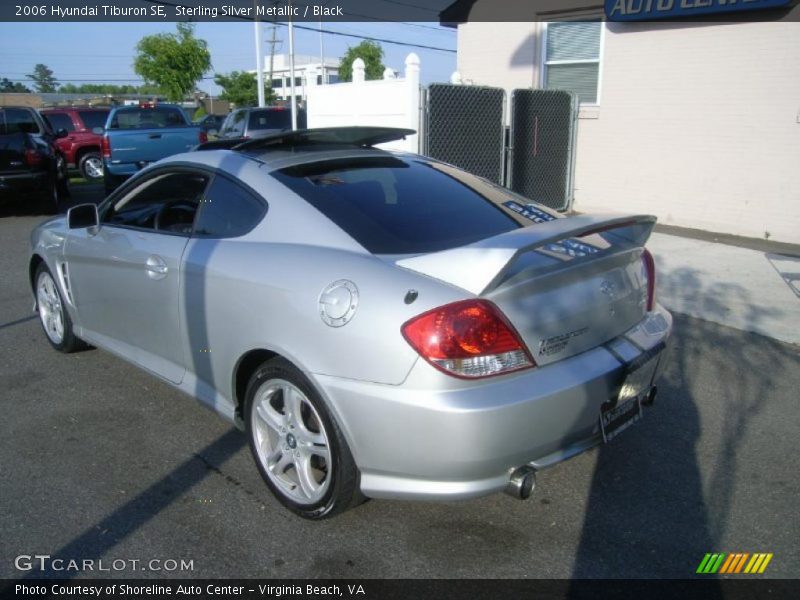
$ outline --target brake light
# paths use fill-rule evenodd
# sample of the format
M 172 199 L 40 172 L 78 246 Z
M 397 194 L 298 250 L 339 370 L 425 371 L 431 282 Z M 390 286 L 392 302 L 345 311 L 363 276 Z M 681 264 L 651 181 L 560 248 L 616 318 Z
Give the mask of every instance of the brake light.
M 103 135 L 101 142 L 101 146 L 102 154 L 104 158 L 111 158 L 111 152 L 110 141 L 107 135 Z
M 42 164 L 44 158 L 37 150 L 29 148 L 25 150 L 24 155 L 25 162 L 28 167 L 34 167 Z
M 491 302 L 475 299 L 449 304 L 429 311 L 411 319 L 402 326 L 401 331 L 406 340 L 423 358 L 439 369 L 451 375 L 466 378 L 481 378 L 510 372 L 535 366 L 534 362 L 521 342 L 518 335 L 499 310 Z
M 651 253 L 645 248 L 642 253 L 642 269 L 643 275 L 646 281 L 647 289 L 647 303 L 646 308 L 648 312 L 653 310 L 655 305 L 655 293 L 656 275 L 654 259 Z
M 206 132 L 201 130 L 199 133 L 199 143 L 203 144 L 207 142 L 208 141 L 208 137 Z

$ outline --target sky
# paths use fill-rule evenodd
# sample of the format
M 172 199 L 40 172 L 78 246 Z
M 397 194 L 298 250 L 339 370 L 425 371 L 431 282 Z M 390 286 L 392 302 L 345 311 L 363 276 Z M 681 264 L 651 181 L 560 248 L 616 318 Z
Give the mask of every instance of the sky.
M 35 64 L 42 63 L 51 68 L 60 84 L 84 80 L 95 80 L 99 83 L 141 84 L 132 68 L 135 47 L 140 38 L 149 34 L 175 31 L 175 23 L 4 23 L 0 24 L 0 77 L 26 82 L 25 74 L 31 73 Z M 368 37 L 380 38 L 453 50 L 448 52 L 381 43 L 385 53 L 384 64 L 402 73 L 406 56 L 413 51 L 421 58 L 421 83 L 447 82 L 456 67 L 456 34 L 454 29 L 440 27 L 437 23 L 412 23 L 364 22 L 344 23 L 322 22 L 323 29 Z M 211 53 L 213 72 L 226 73 L 235 70 L 256 69 L 253 23 L 199 22 L 195 34 L 207 41 Z M 320 55 L 320 33 L 295 28 L 295 54 Z M 349 46 L 357 45 L 361 39 L 323 34 L 325 58 L 341 57 Z M 277 34 L 282 43 L 276 47 L 276 53 L 288 53 L 288 28 L 278 26 Z M 210 78 L 198 83 L 198 88 L 215 95 L 221 91 Z M 270 26 L 262 25 L 264 42 L 271 38 Z M 317 27 L 317 23 L 305 21 L 304 26 Z M 269 45 L 264 43 L 264 56 L 269 54 Z

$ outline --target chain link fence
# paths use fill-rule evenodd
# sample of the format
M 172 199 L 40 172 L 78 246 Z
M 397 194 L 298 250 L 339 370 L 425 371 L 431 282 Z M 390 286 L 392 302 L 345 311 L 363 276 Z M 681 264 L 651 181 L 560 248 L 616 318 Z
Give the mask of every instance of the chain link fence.
M 563 90 L 514 90 L 511 97 L 511 125 L 508 187 L 534 201 L 558 210 L 565 210 L 571 207 L 574 195 L 574 161 L 577 126 L 578 99 L 576 94 Z
M 505 130 L 504 121 L 505 95 L 504 89 L 474 86 L 442 84 L 431 84 L 427 91 L 424 154 L 451 164 L 497 183 L 504 183 Z

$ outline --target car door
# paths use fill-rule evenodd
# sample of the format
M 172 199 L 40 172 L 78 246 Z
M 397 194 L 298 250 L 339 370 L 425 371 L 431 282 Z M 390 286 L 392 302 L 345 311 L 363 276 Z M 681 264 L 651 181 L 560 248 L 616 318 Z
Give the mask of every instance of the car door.
M 65 254 L 71 291 L 78 314 L 82 337 L 115 352 L 172 382 L 181 383 L 185 370 L 181 326 L 181 259 L 192 229 L 196 211 L 210 178 L 206 173 L 188 169 L 165 168 L 155 171 L 132 187 L 127 186 L 111 197 L 101 208 L 101 224 L 95 228 L 72 230 L 65 246 Z

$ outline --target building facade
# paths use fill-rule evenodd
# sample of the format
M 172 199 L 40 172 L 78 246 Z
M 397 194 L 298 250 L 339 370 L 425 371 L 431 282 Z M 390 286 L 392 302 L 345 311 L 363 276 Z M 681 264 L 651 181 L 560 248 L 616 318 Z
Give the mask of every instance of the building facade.
M 800 23 L 747 18 L 725 23 L 694 20 L 635 22 L 607 22 L 602 6 L 584 6 L 574 1 L 562 3 L 566 13 L 548 12 L 548 18 L 569 20 L 502 23 L 472 22 L 458 25 L 458 71 L 464 83 L 506 88 L 508 96 L 514 88 L 566 89 L 578 93 L 580 100 L 575 177 L 575 211 L 608 210 L 655 214 L 662 223 L 800 244 Z
M 306 90 L 309 85 L 335 83 L 339 82 L 339 59 L 325 58 L 323 63 L 319 56 L 299 55 L 295 54 L 294 60 L 295 82 L 295 94 L 298 102 L 304 101 L 307 95 Z M 270 61 L 272 61 L 272 72 L 271 86 L 277 99 L 288 102 L 291 98 L 291 82 L 289 54 L 277 54 L 273 57 L 265 56 L 263 64 L 265 81 L 270 83 Z

